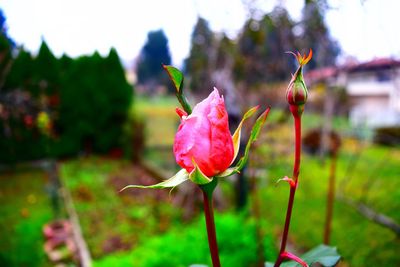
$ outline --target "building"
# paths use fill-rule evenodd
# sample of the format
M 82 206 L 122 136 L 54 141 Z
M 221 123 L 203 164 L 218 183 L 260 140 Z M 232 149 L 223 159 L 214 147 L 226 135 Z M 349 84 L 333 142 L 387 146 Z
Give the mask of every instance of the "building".
M 389 58 L 384 58 L 380 59 L 376 59 L 366 62 L 349 64 L 339 67 L 324 68 L 310 72 L 306 77 L 310 82 L 311 85 L 324 83 L 329 87 L 341 87 L 345 89 L 349 105 L 348 113 L 351 124 L 356 127 L 361 127 L 373 128 L 389 126 L 400 126 L 400 61 Z

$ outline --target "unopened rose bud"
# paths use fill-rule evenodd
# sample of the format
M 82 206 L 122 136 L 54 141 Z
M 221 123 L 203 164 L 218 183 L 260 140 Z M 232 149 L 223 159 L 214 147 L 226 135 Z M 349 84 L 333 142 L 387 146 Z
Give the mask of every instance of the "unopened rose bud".
M 308 56 L 304 55 L 302 56 L 298 51 L 297 56 L 295 53 L 291 52 L 296 58 L 299 64 L 299 66 L 292 78 L 287 89 L 286 98 L 290 106 L 291 105 L 298 106 L 302 106 L 307 102 L 308 92 L 306 84 L 305 84 L 302 72 L 302 67 L 309 62 L 312 57 L 312 50 L 310 49 Z
M 181 123 L 175 138 L 174 147 L 173 147 L 176 160 L 179 165 L 190 173 L 195 167 L 193 161 L 197 164 L 200 170 L 208 177 L 212 177 L 226 170 L 232 162 L 234 155 L 234 150 L 232 138 L 229 129 L 227 112 L 225 108 L 224 100 L 219 94 L 218 90 L 214 88 L 214 91 L 204 100 L 195 106 L 192 113 L 189 115 L 183 111 L 177 108 L 177 112 L 181 119 Z
M 289 85 L 286 93 L 286 97 L 289 104 L 290 105 L 294 105 L 298 106 L 303 105 L 306 103 L 308 95 L 308 91 L 301 74 L 297 75 L 295 76 L 297 77 L 293 77 Z

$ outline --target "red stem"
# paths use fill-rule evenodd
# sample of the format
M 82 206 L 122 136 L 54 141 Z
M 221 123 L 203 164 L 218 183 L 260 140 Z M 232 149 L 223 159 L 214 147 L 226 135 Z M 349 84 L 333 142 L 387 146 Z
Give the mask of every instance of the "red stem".
M 204 207 L 204 211 L 206 223 L 207 232 L 208 236 L 208 241 L 211 255 L 213 266 L 214 267 L 219 267 L 221 266 L 219 257 L 215 226 L 213 211 L 212 194 L 213 193 L 209 194 L 204 190 L 203 189 Z
M 285 257 L 285 252 L 288 236 L 291 218 L 294 201 L 295 194 L 297 187 L 298 183 L 298 179 L 300 167 L 301 151 L 301 115 L 297 114 L 297 110 L 291 110 L 294 118 L 295 130 L 295 157 L 293 171 L 293 176 L 294 184 L 290 184 L 290 192 L 287 211 L 286 214 L 284 229 L 281 244 L 279 255 L 274 267 L 279 267 Z

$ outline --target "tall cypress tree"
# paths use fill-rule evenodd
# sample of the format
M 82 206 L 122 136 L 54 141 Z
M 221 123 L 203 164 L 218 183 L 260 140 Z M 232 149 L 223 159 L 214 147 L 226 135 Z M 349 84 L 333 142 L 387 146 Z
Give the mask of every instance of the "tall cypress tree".
M 212 89 L 211 70 L 216 67 L 212 65 L 216 63 L 215 62 L 216 50 L 214 46 L 214 34 L 210 29 L 207 21 L 203 18 L 199 17 L 197 22 L 194 28 L 191 38 L 191 47 L 189 56 L 185 62 L 185 70 L 190 78 L 190 91 L 200 94 L 206 94 Z
M 330 35 L 324 20 L 324 16 L 328 8 L 326 0 L 305 0 L 305 4 L 302 15 L 302 20 L 300 24 L 302 31 L 300 38 L 298 39 L 300 47 L 312 48 L 314 52 L 314 56 L 307 66 L 310 69 L 314 69 L 320 67 L 336 65 L 335 64 L 336 59 L 340 52 L 340 47 L 337 41 L 334 40 Z
M 246 23 L 238 41 L 239 56 L 236 58 L 235 71 L 237 79 L 245 83 L 246 87 L 253 87 L 268 82 L 282 81 L 288 78 L 288 74 L 287 69 L 291 68 L 289 61 L 283 56 L 286 51 L 294 49 L 294 38 L 292 30 L 294 24 L 290 18 L 287 10 L 278 5 L 271 13 L 265 15 L 260 21 L 253 19 L 249 19 Z
M 168 40 L 163 30 L 158 30 L 149 32 L 147 37 L 147 41 L 141 51 L 137 67 L 138 84 L 143 84 L 150 83 L 159 84 L 162 79 L 164 72 L 162 65 L 163 64 L 167 65 L 171 64 L 171 58 L 168 45 Z
M 6 76 L 8 73 L 11 65 L 12 59 L 12 52 L 15 48 L 15 44 L 13 40 L 9 37 L 7 30 L 6 23 L 6 18 L 2 10 L 0 8 L 0 90 L 2 89 Z

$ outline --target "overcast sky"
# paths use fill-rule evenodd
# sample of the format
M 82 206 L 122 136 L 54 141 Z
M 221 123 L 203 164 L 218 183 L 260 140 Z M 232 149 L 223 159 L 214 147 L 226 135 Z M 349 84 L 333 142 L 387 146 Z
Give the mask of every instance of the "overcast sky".
M 208 20 L 212 29 L 218 32 L 225 31 L 232 37 L 236 36 L 248 16 L 241 0 L 147 0 L 143 1 L 125 0 L 0 0 L 0 7 L 6 15 L 9 35 L 14 39 L 17 44 L 21 44 L 30 51 L 36 52 L 43 38 L 55 54 L 59 57 L 63 52 L 73 57 L 84 54 L 91 54 L 96 49 L 103 55 L 108 53 L 110 47 L 115 47 L 125 63 L 132 62 L 137 56 L 146 39 L 148 31 L 163 28 L 167 36 L 174 64 L 180 66 L 183 59 L 188 55 L 190 47 L 190 37 L 195 23 L 199 15 Z M 331 35 L 339 41 L 345 55 L 352 55 L 363 61 L 378 57 L 384 57 L 391 56 L 400 57 L 400 14 L 400 1 L 394 0 L 328 0 L 333 8 L 327 14 L 325 19 L 331 31 Z M 281 2 L 286 5 L 293 19 L 299 19 L 303 5 L 304 0 L 276 0 L 260 1 L 263 10 L 270 11 L 276 2 Z

